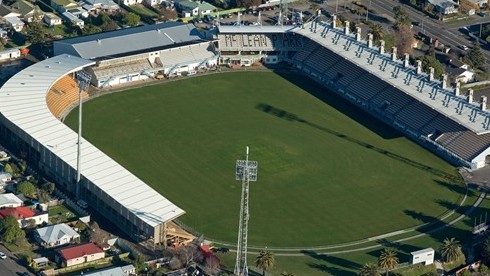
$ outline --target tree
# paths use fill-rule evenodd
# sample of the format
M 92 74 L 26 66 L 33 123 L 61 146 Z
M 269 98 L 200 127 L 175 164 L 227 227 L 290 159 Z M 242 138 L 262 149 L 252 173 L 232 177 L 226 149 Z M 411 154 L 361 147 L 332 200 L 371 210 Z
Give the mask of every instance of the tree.
M 442 257 L 445 262 L 452 262 L 457 260 L 463 255 L 459 241 L 458 241 L 454 238 L 448 239 L 450 238 L 446 238 L 441 246 L 440 251 Z
M 394 13 L 394 17 L 396 21 L 395 26 L 396 29 L 404 25 L 409 26 L 411 23 L 410 15 L 408 13 L 402 6 L 397 6 L 393 8 Z
M 42 189 L 49 193 L 50 194 L 52 194 L 54 191 L 56 187 L 54 183 L 50 182 L 47 182 L 42 185 Z
M 46 37 L 45 36 L 46 34 L 41 22 L 32 21 L 34 22 L 30 22 L 27 28 L 26 33 L 27 40 L 31 42 L 33 44 L 37 44 L 44 45 L 46 41 Z
M 398 52 L 399 55 L 403 55 L 405 53 L 412 54 L 412 46 L 414 39 L 412 31 L 409 26 L 403 25 L 401 25 L 398 30 L 398 32 L 395 32 L 394 43 L 397 48 Z
M 112 31 L 118 29 L 119 27 L 116 22 L 112 21 L 104 23 L 99 27 L 105 32 L 110 31 Z
M 366 263 L 361 269 L 358 275 L 361 276 L 378 276 L 379 274 L 378 267 L 376 264 L 370 263 Z
M 260 0 L 235 0 L 235 5 L 237 8 L 242 7 L 247 9 L 252 7 L 256 7 L 262 3 L 262 1 Z
M 461 276 L 470 276 L 472 275 L 470 271 L 470 270 L 467 269 L 462 272 L 457 275 Z
M 255 266 L 263 270 L 263 275 L 265 275 L 265 272 L 269 269 L 273 267 L 274 263 L 274 254 L 270 251 L 266 251 L 262 250 L 256 258 L 255 262 Z
M 488 267 L 489 266 L 484 265 L 486 264 L 481 264 L 479 267 L 479 272 L 484 275 L 489 275 L 490 271 Z
M 17 185 L 17 192 L 20 193 L 24 194 L 24 195 L 32 198 L 35 196 L 36 192 L 36 188 L 33 183 L 32 183 L 28 181 L 24 181 Z
M 388 275 L 390 270 L 391 270 L 397 267 L 399 262 L 396 251 L 392 248 L 385 248 L 381 254 L 378 260 L 378 263 L 379 267 L 386 270 L 386 275 Z
M 382 39 L 383 39 L 384 35 L 384 30 L 382 25 L 378 23 L 375 23 L 370 26 L 370 31 L 373 36 L 373 40 L 376 42 Z
M 479 42 L 476 42 L 475 45 L 467 54 L 463 59 L 463 61 L 471 65 L 472 67 L 477 68 L 483 66 L 486 62 L 486 58 L 481 49 L 479 45 Z
M 426 55 L 426 56 L 421 57 L 420 59 L 422 62 L 422 68 L 424 72 L 429 72 L 429 68 L 431 67 L 434 68 L 434 76 L 435 78 L 439 78 L 445 72 L 444 67 L 435 57 Z
M 0 221 L 0 237 L 3 242 L 7 243 L 11 243 L 16 242 L 21 239 L 25 238 L 25 233 L 20 227 L 18 222 L 15 218 L 15 217 L 11 215 L 7 215 L 1 220 Z
M 135 257 L 134 262 L 134 266 L 136 270 L 136 272 L 141 272 L 147 269 L 146 261 L 144 256 L 140 254 L 137 254 Z
M 463 14 L 468 14 L 470 10 L 475 10 L 475 12 L 479 12 L 480 11 L 480 7 L 476 4 L 468 0 L 460 0 L 459 3 L 458 11 Z
M 81 30 L 82 35 L 87 35 L 94 34 L 102 32 L 102 28 L 98 26 L 91 24 L 85 24 L 84 28 L 82 29 Z
M 4 171 L 7 173 L 11 174 L 13 177 L 14 173 L 14 172 L 11 164 L 9 163 L 7 163 L 4 167 Z
M 130 12 L 123 16 L 123 20 L 127 25 L 132 26 L 138 26 L 140 22 L 140 16 L 134 13 Z

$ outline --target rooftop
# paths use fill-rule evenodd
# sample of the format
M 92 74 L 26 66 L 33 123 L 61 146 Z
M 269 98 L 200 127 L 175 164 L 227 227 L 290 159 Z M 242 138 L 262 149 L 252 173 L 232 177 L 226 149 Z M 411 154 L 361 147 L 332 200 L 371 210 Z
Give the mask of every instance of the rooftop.
M 33 210 L 27 207 L 21 206 L 19 207 L 13 208 L 9 208 L 1 209 L 0 212 L 0 216 L 1 218 L 5 218 L 6 216 L 11 215 L 17 220 L 30 218 L 35 216 L 36 214 Z
M 153 49 L 160 49 L 169 46 L 178 46 L 183 44 L 202 40 L 201 33 L 197 30 L 193 24 L 185 24 L 178 22 L 170 22 L 168 23 L 149 25 L 123 29 L 102 33 L 63 40 L 55 41 L 54 46 L 55 54 L 70 53 L 86 59 L 94 59 L 108 57 L 114 57 L 130 53 L 135 53 L 143 50 L 147 52 Z
M 24 202 L 15 195 L 11 193 L 7 193 L 5 194 L 0 194 L 0 205 L 13 204 L 21 204 Z
M 258 33 L 280 33 L 289 32 L 297 26 L 287 25 L 282 26 L 276 25 L 257 26 L 249 25 L 232 26 L 230 25 L 221 25 L 219 26 L 218 27 L 219 33 L 224 34 L 247 33 L 245 34 Z
M 54 243 L 60 239 L 66 236 L 75 237 L 80 236 L 76 231 L 66 224 L 62 223 L 64 224 L 59 224 L 47 226 L 48 227 L 39 228 L 35 230 L 41 240 L 42 240 L 46 243 Z
M 88 255 L 90 255 L 104 252 L 103 250 L 93 243 L 86 243 L 88 244 L 77 245 L 62 249 L 57 250 L 65 260 L 69 260 L 82 257 Z

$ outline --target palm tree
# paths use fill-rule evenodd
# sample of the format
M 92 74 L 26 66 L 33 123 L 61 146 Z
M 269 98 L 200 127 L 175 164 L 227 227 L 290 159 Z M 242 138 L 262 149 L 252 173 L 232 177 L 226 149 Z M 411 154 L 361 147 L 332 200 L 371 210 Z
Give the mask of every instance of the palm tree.
M 374 41 L 378 41 L 382 39 L 384 36 L 384 30 L 382 25 L 378 23 L 373 23 L 375 24 L 372 24 L 370 28 L 371 28 L 371 33 L 373 36 Z
M 366 263 L 361 269 L 358 275 L 361 276 L 378 276 L 379 274 L 378 267 L 376 264 L 370 263 Z
M 274 254 L 270 251 L 266 251 L 262 250 L 256 258 L 255 262 L 255 266 L 263 270 L 263 275 L 265 275 L 265 272 L 269 269 L 273 267 L 274 263 Z
M 378 260 L 378 266 L 386 270 L 386 275 L 388 275 L 390 270 L 395 268 L 398 266 L 399 260 L 398 260 L 396 251 L 392 248 L 385 248 L 381 254 Z
M 455 238 L 451 238 L 451 239 L 446 238 L 441 246 L 440 251 L 442 257 L 445 262 L 452 262 L 458 260 L 462 255 L 461 247 L 459 241 L 455 240 Z

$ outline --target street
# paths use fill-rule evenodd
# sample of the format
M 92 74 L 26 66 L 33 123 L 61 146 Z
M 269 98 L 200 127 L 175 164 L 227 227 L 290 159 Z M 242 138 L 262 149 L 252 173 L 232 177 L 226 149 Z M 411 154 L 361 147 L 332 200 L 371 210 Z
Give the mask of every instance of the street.
M 0 251 L 6 254 L 8 258 L 4 259 L 0 259 L 0 274 L 3 275 L 20 275 L 23 273 L 29 273 L 29 275 L 35 275 L 31 273 L 23 266 L 16 263 L 18 262 L 17 258 L 4 247 L 5 246 L 0 245 Z

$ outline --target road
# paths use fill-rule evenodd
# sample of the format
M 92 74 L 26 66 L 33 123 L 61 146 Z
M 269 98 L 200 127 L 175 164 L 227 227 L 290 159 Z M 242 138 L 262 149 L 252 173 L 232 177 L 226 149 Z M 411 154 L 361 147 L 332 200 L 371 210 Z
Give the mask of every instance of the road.
M 402 4 L 397 1 L 389 0 L 371 0 L 372 8 L 380 13 L 384 13 L 393 17 L 394 16 L 393 7 L 402 5 L 409 14 L 412 20 L 420 23 L 419 26 L 413 26 L 416 32 L 420 31 L 431 37 L 439 39 L 442 44 L 449 45 L 456 49 L 459 45 L 466 45 L 470 46 L 474 43 L 468 39 L 465 34 L 461 33 L 459 29 L 467 24 L 467 21 L 456 22 L 451 24 L 440 21 L 430 17 L 410 6 Z M 479 17 L 472 21 L 471 24 L 485 23 L 490 22 L 490 18 L 483 18 Z M 485 50 L 484 53 L 489 61 L 490 59 L 490 52 Z
M 31 273 L 23 266 L 17 263 L 19 260 L 12 253 L 7 250 L 4 246 L 0 245 L 0 251 L 5 253 L 8 257 L 5 259 L 0 259 L 0 274 L 3 275 L 7 276 L 14 275 L 21 275 L 21 273 L 25 273 L 26 272 L 30 274 L 28 275 L 35 275 Z

